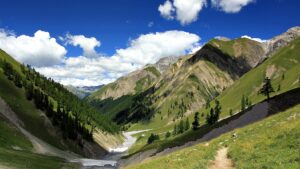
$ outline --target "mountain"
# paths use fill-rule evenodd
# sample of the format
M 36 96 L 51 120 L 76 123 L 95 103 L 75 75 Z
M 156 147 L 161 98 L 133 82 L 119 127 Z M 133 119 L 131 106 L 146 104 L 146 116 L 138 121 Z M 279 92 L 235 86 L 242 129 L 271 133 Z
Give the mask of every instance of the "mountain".
M 55 82 L 51 79 L 45 77 L 37 72 L 32 67 L 22 65 L 16 61 L 2 50 L 0 50 L 0 100 L 4 103 L 0 105 L 1 115 L 13 125 L 19 126 L 21 131 L 30 138 L 39 139 L 38 143 L 42 142 L 43 144 L 51 146 L 55 149 L 66 150 L 77 153 L 86 157 L 94 157 L 105 154 L 108 147 L 104 147 L 103 139 L 97 139 L 100 133 L 104 139 L 106 137 L 116 138 L 116 142 L 121 142 L 119 135 L 119 127 L 111 121 L 107 120 L 108 118 L 86 102 L 79 99 L 63 87 L 62 85 Z M 11 119 L 12 114 L 15 114 L 13 119 L 18 119 L 15 124 Z M 5 114 L 6 110 L 9 110 L 10 114 Z M 111 143 L 114 144 L 113 140 Z
M 101 99 L 96 102 L 102 105 L 98 107 L 104 113 L 111 114 L 113 120 L 122 125 L 124 129 L 132 130 L 149 129 L 152 130 L 137 135 L 138 141 L 129 151 L 129 159 L 140 156 L 144 156 L 143 152 L 151 154 L 157 150 L 161 151 L 169 147 L 180 145 L 197 138 L 201 137 L 206 130 L 200 130 L 195 132 L 190 130 L 181 134 L 183 132 L 176 132 L 166 139 L 165 133 L 169 132 L 174 133 L 176 126 L 180 126 L 182 122 L 189 119 L 190 124 L 193 120 L 196 112 L 198 112 L 201 126 L 206 124 L 206 119 L 210 114 L 211 108 L 214 108 L 217 101 L 221 106 L 220 119 L 226 118 L 235 114 L 241 112 L 241 101 L 243 98 L 248 101 L 246 107 L 256 104 L 264 100 L 265 97 L 257 94 L 264 82 L 264 77 L 269 77 L 272 83 L 275 93 L 271 97 L 287 92 L 298 87 L 300 62 L 298 53 L 300 48 L 299 42 L 298 27 L 287 30 L 289 31 L 266 42 L 262 43 L 245 38 L 240 38 L 232 40 L 226 39 L 213 39 L 203 46 L 199 51 L 194 54 L 180 57 L 177 61 L 169 66 L 150 87 L 148 86 L 142 92 L 126 95 L 120 95 L 118 98 L 101 100 Z M 151 133 L 158 134 L 161 140 L 148 145 L 147 140 Z M 266 46 L 276 46 L 278 39 L 286 39 L 284 43 L 276 47 L 267 48 Z
M 292 154 L 286 156 L 295 167 L 296 161 L 296 152 L 288 151 L 290 145 L 298 145 L 297 136 L 297 126 L 299 121 L 296 117 L 299 110 L 300 73 L 300 36 L 275 51 L 260 63 L 243 75 L 211 101 L 204 107 L 200 107 L 190 114 L 185 114 L 184 118 L 173 123 L 165 123 L 165 125 L 156 122 L 157 127 L 150 124 L 155 122 L 155 118 L 146 124 L 137 123 L 132 125 L 130 129 L 150 125 L 152 130 L 137 135 L 138 142 L 129 150 L 130 154 L 124 162 L 124 166 L 133 163 L 141 157 L 145 158 L 152 156 L 151 162 L 144 162 L 139 165 L 130 166 L 127 168 L 153 168 L 159 163 L 163 163 L 162 168 L 170 168 L 178 166 L 185 166 L 188 168 L 201 167 L 191 155 L 185 156 L 193 149 L 201 147 L 200 152 L 211 153 L 216 154 L 221 145 L 229 148 L 229 154 L 235 164 L 242 168 L 255 163 L 248 161 L 252 158 L 257 159 L 263 159 L 262 155 L 258 157 L 252 157 L 260 153 L 269 154 L 273 152 L 282 152 L 287 151 Z M 187 119 L 192 122 L 196 113 L 199 113 L 199 121 L 200 125 L 199 129 L 195 130 L 180 131 L 181 122 Z M 271 99 L 266 101 L 266 96 L 258 94 L 265 82 L 265 77 L 269 77 L 271 85 L 274 90 L 270 95 Z M 207 119 L 216 109 L 216 104 L 220 105 L 219 120 L 212 124 L 208 123 Z M 160 139 L 150 144 L 147 142 L 149 137 L 153 133 L 158 135 Z M 211 165 L 208 160 L 212 160 L 215 156 L 205 156 L 199 159 L 204 160 L 203 165 Z M 171 160 L 175 156 L 183 161 L 165 163 L 165 161 Z M 259 166 L 266 165 L 266 161 L 262 160 Z M 277 113 L 281 113 L 275 117 L 265 118 Z M 284 166 L 288 165 L 286 160 L 282 160 L 286 164 L 279 164 Z M 248 127 L 246 126 L 254 122 L 259 122 Z M 166 137 L 169 131 L 172 136 Z M 228 141 L 236 137 L 236 141 Z M 282 138 L 290 138 L 289 142 Z M 245 107 L 241 106 L 244 99 Z M 192 144 L 197 146 L 189 148 Z M 237 129 L 237 128 L 245 127 L 245 129 Z M 250 146 L 247 149 L 244 145 Z M 293 118 L 293 122 L 288 122 Z M 273 145 L 283 145 L 274 147 Z M 206 157 L 210 157 L 206 162 Z M 271 133 L 267 132 L 272 129 Z M 238 146 L 234 144 L 238 142 Z M 259 127 L 263 125 L 266 127 Z
M 275 51 L 278 49 L 287 45 L 292 41 L 299 37 L 300 35 L 300 27 L 298 26 L 288 29 L 285 33 L 284 33 L 269 40 L 265 43 L 266 52 L 266 56 L 270 55 Z
M 104 86 L 99 90 L 93 93 L 85 99 L 90 102 L 95 106 L 101 111 L 111 117 L 112 119 L 116 117 L 116 114 L 123 110 L 128 108 L 132 103 L 135 96 L 140 94 L 148 89 L 155 84 L 156 81 L 160 78 L 162 73 L 164 73 L 169 65 L 173 64 L 178 58 L 173 57 L 164 58 L 160 59 L 157 63 L 153 64 L 146 65 L 143 69 L 137 70 L 131 73 L 124 77 L 119 78 L 115 82 L 108 84 Z
M 239 38 L 234 40 L 222 40 L 214 39 L 202 47 L 199 51 L 192 55 L 182 56 L 175 63 L 172 59 L 172 64 L 167 64 L 162 72 L 157 71 L 157 67 L 149 65 L 144 68 L 119 79 L 115 82 L 104 87 L 90 96 L 89 100 L 94 103 L 104 112 L 111 114 L 112 118 L 119 123 L 127 123 L 131 121 L 148 120 L 152 120 L 154 126 L 159 126 L 165 124 L 169 124 L 186 115 L 183 114 L 189 114 L 201 107 L 205 106 L 207 102 L 211 100 L 228 87 L 233 84 L 236 79 L 257 65 L 260 59 L 264 56 L 265 52 L 262 44 L 252 40 L 243 38 Z M 149 72 L 149 67 L 156 71 L 157 76 Z
M 103 85 L 93 86 L 76 86 L 69 85 L 65 86 L 65 88 L 77 96 L 81 99 L 82 99 L 88 96 L 92 93 L 100 89 Z
M 166 57 L 168 58 L 164 58 L 160 59 L 157 63 L 147 65 L 142 69 L 132 72 L 126 76 L 120 78 L 116 80 L 116 81 L 105 86 L 99 90 L 95 92 L 90 96 L 88 97 L 91 99 L 102 100 L 106 99 L 111 98 L 115 99 L 125 95 L 133 95 L 140 92 L 144 91 L 154 84 L 153 83 L 161 76 L 161 75 L 167 68 L 170 64 L 174 63 L 177 59 L 176 57 Z

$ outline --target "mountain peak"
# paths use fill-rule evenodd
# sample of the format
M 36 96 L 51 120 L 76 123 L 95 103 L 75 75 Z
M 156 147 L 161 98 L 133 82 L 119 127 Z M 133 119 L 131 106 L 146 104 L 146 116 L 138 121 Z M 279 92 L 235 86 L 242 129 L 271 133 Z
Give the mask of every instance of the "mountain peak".
M 285 32 L 280 35 L 277 36 L 273 38 L 266 42 L 266 56 L 268 56 L 272 54 L 275 51 L 280 48 L 285 46 L 292 41 L 299 37 L 300 37 L 300 27 L 298 26 L 296 26 L 289 29 Z

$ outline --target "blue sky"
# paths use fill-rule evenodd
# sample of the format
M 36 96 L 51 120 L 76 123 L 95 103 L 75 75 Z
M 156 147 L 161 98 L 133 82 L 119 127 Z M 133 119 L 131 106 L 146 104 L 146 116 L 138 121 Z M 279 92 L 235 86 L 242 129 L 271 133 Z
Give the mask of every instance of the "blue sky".
M 189 0 L 192 1 L 202 3 L 201 9 L 196 12 L 196 18 L 184 24 L 182 24 L 176 13 L 179 9 L 173 0 L 169 1 L 173 5 L 172 20 L 166 19 L 158 9 L 159 5 L 163 5 L 167 0 L 119 0 L 117 1 L 105 0 L 27 0 L 2 0 L 0 14 L 0 26 L 8 37 L 8 32 L 13 31 L 15 37 L 22 35 L 31 37 L 39 30 L 49 33 L 51 38 L 55 38 L 58 44 L 65 48 L 65 52 L 61 51 L 64 56 L 64 60 L 69 57 L 77 57 L 83 55 L 82 47 L 74 45 L 74 43 L 66 41 L 66 35 L 82 35 L 87 38 L 93 37 L 101 44 L 94 46 L 96 53 L 104 57 L 110 57 L 116 54 L 116 49 L 125 49 L 131 46 L 132 40 L 138 39 L 142 35 L 158 32 L 166 32 L 171 30 L 175 30 L 197 35 L 200 38 L 194 40 L 198 42 L 191 42 L 193 47 L 203 43 L 217 36 L 223 36 L 231 38 L 236 38 L 244 35 L 264 39 L 269 39 L 285 31 L 289 28 L 300 24 L 299 0 L 229 0 L 238 3 L 240 9 L 234 9 L 233 5 L 222 6 L 222 0 Z M 122 71 L 118 69 L 117 74 L 113 75 L 103 83 L 107 83 L 124 74 L 141 67 L 142 63 L 130 69 Z M 104 78 L 111 73 L 117 73 L 110 70 L 103 71 L 100 78 Z M 59 67 L 56 65 L 47 65 L 47 71 L 50 72 L 50 68 Z M 62 81 L 63 75 L 55 77 L 58 81 Z M 84 78 L 78 76 L 78 79 L 84 80 Z M 101 79 L 96 82 L 101 84 Z M 67 64 L 63 62 L 57 65 Z M 59 40 L 60 36 L 64 40 Z M 81 85 L 85 81 L 77 84 Z

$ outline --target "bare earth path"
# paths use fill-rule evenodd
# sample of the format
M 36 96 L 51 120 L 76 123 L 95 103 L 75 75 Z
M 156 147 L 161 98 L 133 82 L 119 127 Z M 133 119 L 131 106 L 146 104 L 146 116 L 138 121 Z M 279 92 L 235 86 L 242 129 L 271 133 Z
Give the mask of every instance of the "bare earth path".
M 231 160 L 231 159 L 228 158 L 227 153 L 228 148 L 222 148 L 217 151 L 217 156 L 216 154 L 215 161 L 214 160 L 213 165 L 208 168 L 210 169 L 234 169 L 233 164 Z

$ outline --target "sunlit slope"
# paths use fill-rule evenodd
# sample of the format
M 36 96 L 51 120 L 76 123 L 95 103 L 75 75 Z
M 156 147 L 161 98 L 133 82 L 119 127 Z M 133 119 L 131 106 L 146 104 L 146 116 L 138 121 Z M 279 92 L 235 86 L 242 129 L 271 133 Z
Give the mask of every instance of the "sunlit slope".
M 151 118 L 146 122 L 142 122 L 137 125 L 131 125 L 131 129 L 134 130 L 141 128 L 157 128 L 161 126 L 170 125 L 184 117 L 191 115 L 200 108 L 205 107 L 207 103 L 212 100 L 227 88 L 233 84 L 235 80 L 251 69 L 263 58 L 264 52 L 262 45 L 258 42 L 243 38 L 237 38 L 239 39 L 225 41 L 216 39 L 212 40 L 201 48 L 199 51 L 192 55 L 190 55 L 180 58 L 177 62 L 170 66 L 168 70 L 163 74 L 157 83 L 153 86 L 153 90 L 143 97 L 145 105 L 153 111 Z
M 265 99 L 266 97 L 257 93 L 263 84 L 263 81 L 266 75 L 271 78 L 271 82 L 275 92 L 271 94 L 271 97 L 285 92 L 291 90 L 300 86 L 299 78 L 300 74 L 300 39 L 296 39 L 287 46 L 282 48 L 276 52 L 260 65 L 252 69 L 238 80 L 230 87 L 222 92 L 216 99 L 219 100 L 222 108 L 220 118 L 225 118 L 229 116 L 232 109 L 232 114 L 237 113 L 241 111 L 241 102 L 242 96 L 248 97 L 252 105 L 253 105 Z M 199 133 L 204 131 L 196 131 L 198 132 L 189 131 L 181 135 L 165 139 L 164 132 L 173 130 L 175 124 L 163 125 L 165 126 L 156 130 L 149 131 L 144 138 L 142 138 L 134 145 L 130 151 L 133 153 L 157 147 L 161 149 L 174 146 L 175 145 L 180 145 L 189 140 L 193 140 L 200 137 Z M 206 124 L 206 120 L 205 118 L 209 112 L 211 107 L 214 107 L 215 99 L 213 99 L 209 105 L 205 107 L 195 110 L 201 114 L 200 121 L 200 126 Z M 147 138 L 151 132 L 156 133 L 160 133 L 161 140 L 153 145 L 147 145 Z M 188 115 L 191 123 L 193 120 L 194 112 Z
M 296 106 L 278 114 L 261 121 L 240 129 L 237 129 L 207 143 L 204 143 L 177 151 L 165 156 L 152 158 L 136 165 L 125 167 L 132 169 L 155 169 L 159 168 L 163 169 L 172 168 L 201 168 L 205 169 L 212 165 L 212 161 L 214 160 L 217 150 L 223 147 L 228 147 L 228 156 L 233 162 L 235 168 L 284 168 L 295 169 L 299 168 L 300 126 L 300 105 Z
M 241 100 L 243 95 L 248 97 L 250 101 L 254 104 L 263 100 L 265 96 L 257 94 L 263 83 L 264 77 L 269 77 L 275 92 L 271 94 L 271 96 L 279 94 L 295 88 L 300 86 L 300 38 L 298 38 L 285 47 L 284 47 L 274 54 L 262 64 L 256 68 L 250 71 L 238 80 L 228 89 L 224 91 L 221 95 L 216 98 L 220 101 L 223 109 L 222 112 L 222 116 L 230 115 L 229 114 L 231 108 L 235 113 L 241 109 Z M 199 111 L 203 111 L 202 109 Z

